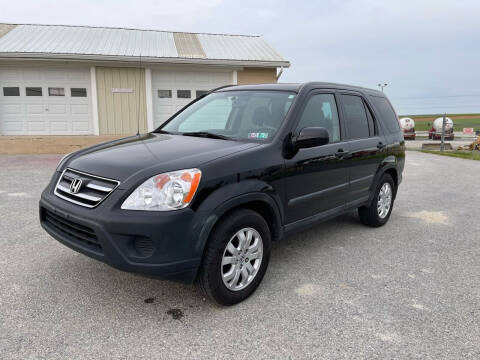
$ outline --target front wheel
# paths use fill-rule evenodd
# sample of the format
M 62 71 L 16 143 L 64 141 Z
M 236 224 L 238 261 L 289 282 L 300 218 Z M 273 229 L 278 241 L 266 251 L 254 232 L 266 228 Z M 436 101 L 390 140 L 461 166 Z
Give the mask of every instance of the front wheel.
M 395 191 L 395 184 L 390 174 L 384 174 L 381 178 L 376 187 L 373 199 L 369 205 L 358 208 L 358 211 L 361 222 L 366 225 L 374 227 L 378 227 L 384 225 L 389 219 L 393 208 Z
M 200 288 L 207 297 L 221 305 L 232 305 L 242 301 L 254 292 L 262 280 L 268 265 L 270 254 L 270 233 L 269 228 L 263 217 L 254 211 L 247 209 L 240 209 L 226 216 L 212 232 L 204 256 L 197 281 Z

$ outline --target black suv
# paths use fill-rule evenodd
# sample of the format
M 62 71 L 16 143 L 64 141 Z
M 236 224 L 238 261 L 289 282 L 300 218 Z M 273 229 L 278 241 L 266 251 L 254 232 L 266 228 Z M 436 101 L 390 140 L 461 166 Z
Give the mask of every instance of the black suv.
M 68 155 L 61 160 L 51 181 L 40 198 L 40 218 L 43 228 L 57 240 L 75 250 L 119 269 L 187 282 L 196 281 L 207 295 L 216 302 L 227 305 L 242 301 L 255 291 L 264 276 L 269 262 L 271 243 L 289 233 L 357 207 L 362 224 L 379 227 L 388 221 L 402 176 L 405 152 L 403 135 L 393 108 L 383 93 L 370 89 L 327 83 L 237 86 L 217 89 L 197 99 L 175 114 L 155 131 L 87 148 Z

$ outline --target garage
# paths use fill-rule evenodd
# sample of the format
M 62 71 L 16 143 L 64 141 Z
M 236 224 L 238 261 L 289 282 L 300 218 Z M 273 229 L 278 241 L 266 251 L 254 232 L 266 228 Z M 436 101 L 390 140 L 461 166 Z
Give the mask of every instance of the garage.
M 224 85 L 275 83 L 290 63 L 274 50 L 261 36 L 228 34 L 200 33 L 154 30 L 81 26 L 22 24 L 0 24 L 0 153 L 22 153 L 44 151 L 69 152 L 79 148 L 126 136 L 153 131 L 177 111 L 205 92 Z
M 194 99 L 207 91 L 225 85 L 233 84 L 233 72 L 226 70 L 219 70 L 215 71 L 209 70 L 182 70 L 160 69 L 152 71 L 152 83 L 154 110 L 154 127 L 158 127 L 173 114 Z
M 92 122 L 92 113 L 90 83 L 90 72 L 88 67 L 76 66 L 53 66 L 49 67 L 35 66 L 16 66 L 0 66 L 0 119 L 0 135 L 83 135 L 92 134 L 93 129 Z

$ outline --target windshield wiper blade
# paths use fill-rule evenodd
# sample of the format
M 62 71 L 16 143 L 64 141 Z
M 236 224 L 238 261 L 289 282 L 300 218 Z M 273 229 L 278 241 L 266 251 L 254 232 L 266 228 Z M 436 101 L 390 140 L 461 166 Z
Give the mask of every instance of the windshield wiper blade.
M 167 134 L 171 134 L 173 133 L 163 130 L 160 129 L 158 130 L 153 131 L 153 133 Z
M 187 136 L 192 136 L 209 138 L 227 140 L 231 140 L 231 138 L 229 137 L 218 134 L 207 132 L 201 131 L 197 131 L 199 132 L 186 132 L 182 133 L 182 135 Z

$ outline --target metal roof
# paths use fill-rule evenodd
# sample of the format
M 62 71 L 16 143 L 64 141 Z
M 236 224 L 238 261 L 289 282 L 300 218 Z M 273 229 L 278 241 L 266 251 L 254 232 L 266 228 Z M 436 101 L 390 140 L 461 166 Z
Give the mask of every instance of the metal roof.
M 195 33 L 187 33 L 163 31 L 97 27 L 54 25 L 22 25 L 0 24 L 8 27 L 9 31 L 0 37 L 0 57 L 31 58 L 47 58 L 93 60 L 139 61 L 140 57 L 144 62 L 197 63 L 211 63 L 249 66 L 283 66 L 287 67 L 291 64 L 281 56 L 259 36 Z

